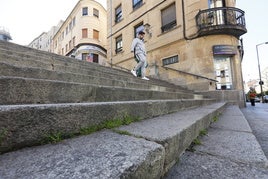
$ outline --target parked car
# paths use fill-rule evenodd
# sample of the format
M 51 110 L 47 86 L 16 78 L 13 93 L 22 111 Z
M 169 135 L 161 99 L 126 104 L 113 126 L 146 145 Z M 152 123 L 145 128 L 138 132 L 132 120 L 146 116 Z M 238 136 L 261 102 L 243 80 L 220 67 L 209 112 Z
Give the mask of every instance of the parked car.
M 260 102 L 261 101 L 259 97 L 255 97 L 255 102 Z
M 263 98 L 265 103 L 268 103 L 268 95 L 265 95 Z

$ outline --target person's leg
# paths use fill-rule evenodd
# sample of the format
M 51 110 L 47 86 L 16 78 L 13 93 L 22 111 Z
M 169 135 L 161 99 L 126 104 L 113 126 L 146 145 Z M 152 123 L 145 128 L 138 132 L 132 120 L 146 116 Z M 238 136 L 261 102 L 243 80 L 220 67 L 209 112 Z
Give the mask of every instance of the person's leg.
M 137 54 L 136 57 L 137 58 L 139 62 L 135 67 L 133 70 L 136 71 L 137 70 L 143 66 L 144 66 L 145 62 L 145 59 L 143 55 L 141 54 Z
M 145 76 L 145 71 L 147 63 L 146 60 L 146 56 L 142 54 L 140 55 L 139 56 L 142 62 L 143 61 L 144 62 L 141 67 L 141 78 L 145 80 L 150 80 L 146 77 Z
M 255 100 L 254 99 L 250 99 L 251 105 L 252 106 L 256 105 L 254 103 Z

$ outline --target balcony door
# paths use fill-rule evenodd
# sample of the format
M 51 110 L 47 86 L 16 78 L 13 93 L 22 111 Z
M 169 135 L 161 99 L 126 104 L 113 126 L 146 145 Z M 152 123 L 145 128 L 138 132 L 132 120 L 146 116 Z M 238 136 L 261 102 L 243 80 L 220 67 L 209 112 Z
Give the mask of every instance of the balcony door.
M 208 2 L 209 8 L 224 7 L 225 7 L 225 0 L 208 0 Z
M 222 9 L 218 9 L 214 11 L 212 12 L 214 13 L 210 14 L 210 18 L 213 18 L 213 23 L 211 24 L 216 25 L 220 25 L 225 24 L 225 18 L 224 20 L 225 15 L 223 14 L 227 13 Z M 216 8 L 225 7 L 225 0 L 208 0 L 209 9 L 210 8 Z

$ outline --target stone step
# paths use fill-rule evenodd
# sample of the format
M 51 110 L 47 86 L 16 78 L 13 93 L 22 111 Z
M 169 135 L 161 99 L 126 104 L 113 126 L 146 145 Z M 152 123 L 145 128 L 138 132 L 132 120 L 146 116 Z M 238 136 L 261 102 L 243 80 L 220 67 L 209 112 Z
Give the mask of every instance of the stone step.
M 105 130 L 88 135 L 62 141 L 56 144 L 51 144 L 28 148 L 0 155 L 0 178 L 44 178 L 48 179 L 61 178 L 88 178 L 95 179 L 99 178 L 103 179 L 126 178 L 161 178 L 165 173 L 178 159 L 183 152 L 199 134 L 200 131 L 208 127 L 213 120 L 225 107 L 225 103 L 213 103 L 213 104 L 191 109 L 153 118 L 125 126 L 120 127 L 114 130 Z M 55 122 L 49 125 L 54 126 Z
M 51 64 L 33 60 L 32 59 L 28 60 L 23 60 L 22 58 L 12 57 L 8 56 L 10 57 L 2 58 L 0 56 L 0 65 L 1 70 L 0 73 L 11 73 L 16 76 L 17 73 L 14 73 L 14 70 L 18 71 L 18 68 L 24 68 L 21 70 L 24 70 L 31 67 L 33 70 L 48 70 L 51 72 L 55 71 L 59 73 L 65 73 L 79 75 L 87 75 L 97 77 L 94 79 L 101 78 L 108 78 L 114 80 L 124 81 L 128 82 L 135 83 L 141 88 L 145 83 L 147 87 L 148 86 L 151 86 L 153 88 L 157 87 L 166 89 L 168 91 L 179 91 L 188 92 L 192 93 L 193 91 L 165 82 L 158 80 L 151 79 L 150 81 L 145 81 L 138 78 L 134 78 L 129 72 L 127 73 L 123 71 L 120 71 L 105 67 L 106 71 L 94 70 L 85 69 L 81 68 L 75 68 L 67 66 L 63 66 L 55 65 L 52 68 Z M 115 73 L 111 71 L 116 71 L 116 73 Z M 102 81 L 98 80 L 96 80 L 100 82 Z M 39 76 L 41 74 L 40 71 Z M 102 85 L 106 85 L 108 84 L 104 84 Z M 12 71 L 7 70 L 9 69 Z
M 4 51 L 0 55 L 0 61 L 14 65 L 15 64 L 20 67 L 24 66 L 25 67 L 34 67 L 46 69 L 51 70 L 62 71 L 62 72 L 66 71 L 70 73 L 78 73 L 85 72 L 89 73 L 93 75 L 101 75 L 106 74 L 110 75 L 114 75 L 118 78 L 124 77 L 124 80 L 138 80 L 136 83 L 140 81 L 136 78 L 128 78 L 132 75 L 128 72 L 108 67 L 103 66 L 95 63 L 90 63 L 59 55 L 22 46 L 14 44 L 7 42 L 2 42 L 2 46 L 0 42 L 0 50 Z M 166 85 L 169 87 L 176 88 L 181 90 L 190 91 L 184 87 L 179 86 L 160 80 L 155 79 L 151 79 L 148 83 L 158 85 Z M 95 74 L 100 70 L 101 74 Z M 4 50 L 9 49 L 9 52 Z M 107 73 L 102 72 L 108 72 Z
M 115 86 L 102 86 L 83 83 L 67 82 L 62 81 L 28 78 L 1 76 L 0 79 L 1 92 L 0 101 L 0 105 L 21 104 L 38 104 L 61 103 L 69 103 L 92 102 L 121 101 L 136 100 L 143 100 L 166 99 L 185 99 L 194 98 L 194 94 L 190 94 L 175 92 L 171 92 L 151 90 L 142 89 L 134 88 L 122 88 Z
M 50 70 L 59 71 L 63 72 L 89 74 L 93 75 L 93 74 L 97 75 L 114 76 L 127 78 L 126 77 L 126 73 L 115 69 L 106 67 L 93 63 L 87 63 L 89 62 L 84 63 L 84 61 L 80 61 L 70 58 L 69 57 L 69 62 L 61 62 L 61 60 L 57 60 L 51 59 L 50 55 L 43 59 L 38 56 L 30 56 L 27 54 L 23 55 L 23 54 L 18 53 L 15 55 L 9 54 L 8 52 L 0 54 L 1 63 L 2 62 L 15 66 L 20 67 L 31 67 Z M 78 63 L 79 64 L 73 64 L 72 60 L 73 61 L 74 61 Z M 132 76 L 128 72 L 127 76 Z M 63 58 L 67 58 L 62 56 L 61 56 Z M 11 52 L 14 53 L 16 52 Z
M 22 67 L 14 66 L 9 64 L 3 63 L 0 62 L 0 75 L 3 76 L 17 77 L 30 78 L 42 79 L 55 80 L 67 82 L 71 82 L 82 83 L 97 85 L 114 86 L 128 88 L 134 88 L 151 90 L 166 91 L 173 92 L 171 91 L 184 92 L 188 92 L 185 90 L 170 88 L 163 86 L 156 85 L 148 83 L 143 80 L 140 80 L 138 84 L 137 81 L 134 80 L 113 78 L 111 76 L 103 77 L 99 75 L 97 76 L 93 74 L 82 74 L 65 72 L 55 71 L 37 68 Z
M 39 144 L 44 140 L 46 136 L 60 134 L 64 136 L 70 136 L 79 133 L 83 129 L 93 127 L 115 119 L 120 120 L 126 116 L 135 119 L 146 119 L 187 109 L 213 103 L 215 100 L 206 100 L 183 99 L 179 100 L 155 100 L 133 101 L 109 102 L 81 103 L 48 104 L 0 105 L 0 123 L 1 141 L 0 152 L 4 152 L 33 145 Z

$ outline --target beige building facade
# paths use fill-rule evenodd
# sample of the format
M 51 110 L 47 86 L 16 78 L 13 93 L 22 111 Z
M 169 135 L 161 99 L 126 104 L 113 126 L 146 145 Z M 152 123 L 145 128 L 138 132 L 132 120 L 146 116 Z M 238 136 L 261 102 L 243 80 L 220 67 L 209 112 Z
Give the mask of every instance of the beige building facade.
M 53 48 L 53 38 L 54 36 L 62 25 L 63 23 L 63 21 L 61 19 L 57 25 L 52 27 L 48 32 L 44 32 L 42 33 L 29 44 L 28 47 L 34 48 L 40 50 L 51 52 L 52 52 Z
M 107 50 L 106 52 L 107 44 L 107 12 L 105 8 L 98 2 L 93 0 L 79 0 L 78 2 L 63 24 L 55 35 L 53 39 L 53 52 L 61 55 L 70 56 L 75 58 L 79 60 L 83 60 L 98 63 L 106 66 Z
M 130 70 L 134 67 L 136 63 L 130 50 L 131 42 L 139 30 L 145 30 L 145 44 L 147 51 L 147 60 L 149 65 L 147 69 L 147 76 L 166 80 L 176 84 L 184 85 L 196 91 L 235 90 L 243 92 L 243 84 L 241 64 L 243 53 L 243 48 L 239 37 L 247 32 L 245 25 L 244 12 L 235 7 L 235 0 L 152 0 L 115 0 L 111 1 L 107 0 L 108 30 L 107 63 L 115 68 Z

